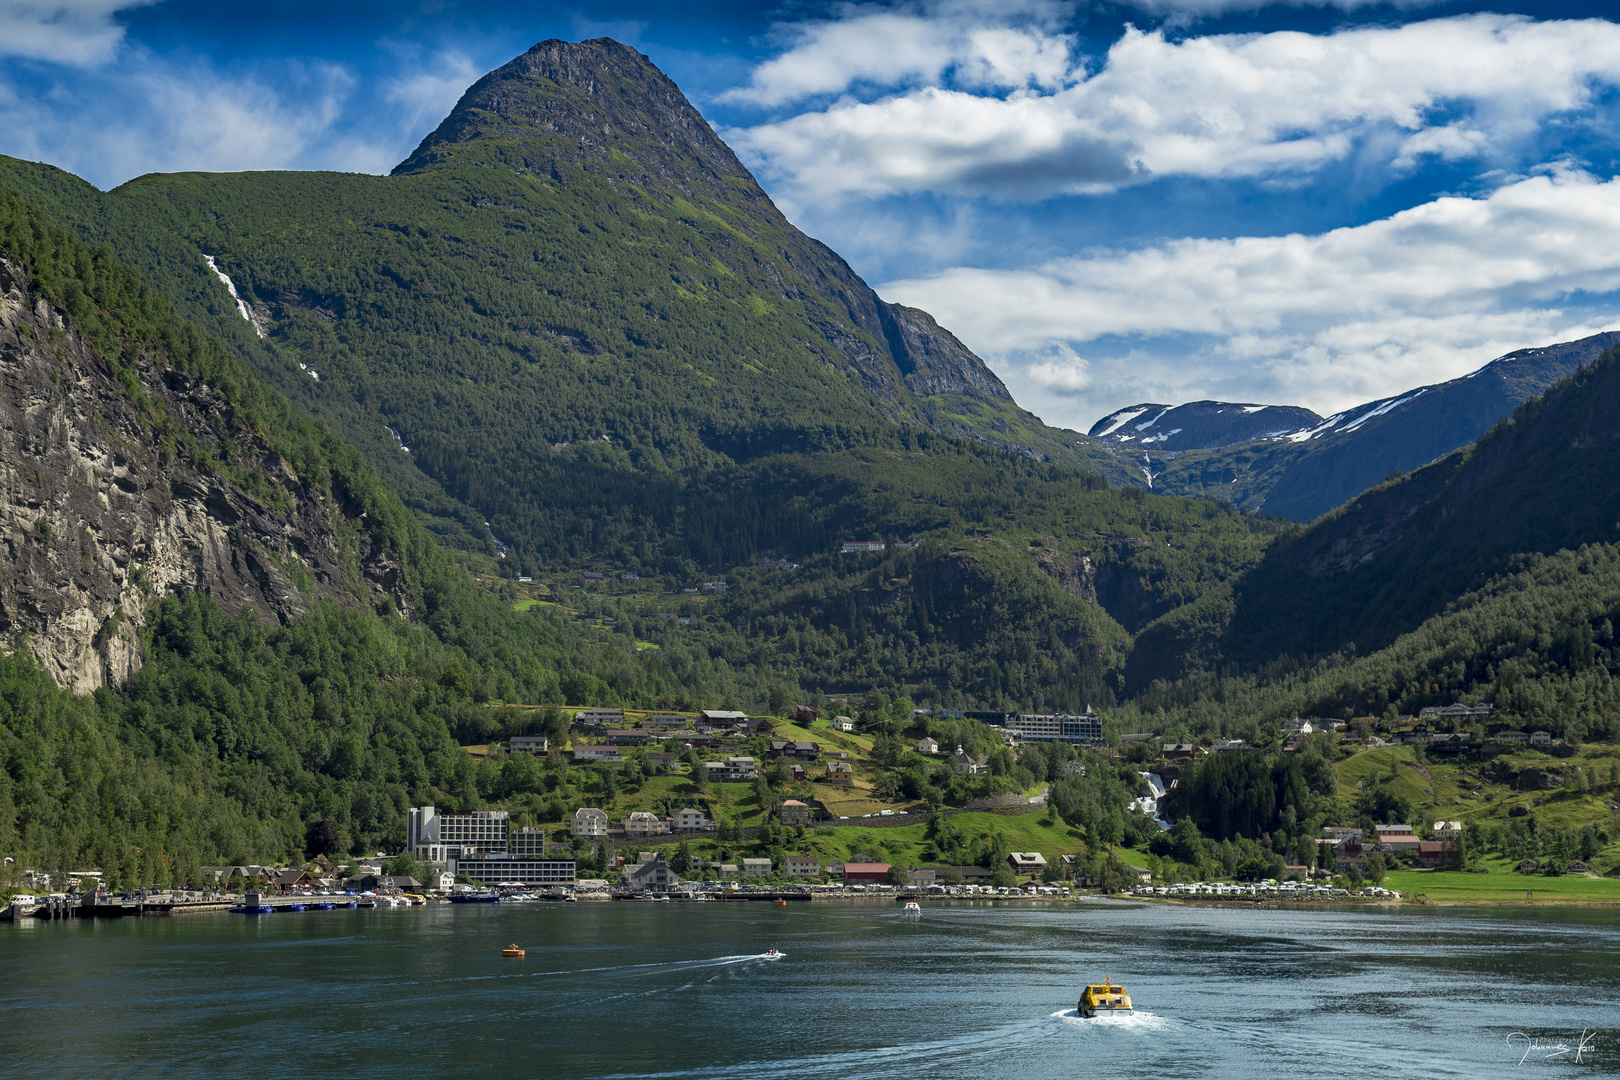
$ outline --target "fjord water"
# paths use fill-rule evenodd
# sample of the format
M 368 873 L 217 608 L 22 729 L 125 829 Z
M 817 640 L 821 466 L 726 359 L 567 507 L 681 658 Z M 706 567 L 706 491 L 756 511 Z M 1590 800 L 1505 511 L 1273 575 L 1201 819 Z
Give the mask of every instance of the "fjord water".
M 1099 902 L 1060 907 L 930 905 L 919 920 L 887 906 L 591 903 L 318 912 L 257 917 L 216 915 L 0 926 L 0 1058 L 15 1075 L 125 1077 L 407 1075 L 425 1077 L 699 1077 L 982 1078 L 1343 1076 L 1373 1071 L 1402 1078 L 1532 1075 L 1551 1067 L 1610 1076 L 1620 1067 L 1620 926 L 1612 912 L 1265 911 L 1162 908 Z M 1107 974 L 1127 984 L 1141 1013 L 1128 1019 L 1076 1020 L 1072 1011 L 1080 986 Z M 1512 1033 L 1574 1044 L 1591 1031 L 1580 1060 L 1527 1049 Z M 528 948 L 526 960 L 502 959 L 501 947 L 515 942 Z

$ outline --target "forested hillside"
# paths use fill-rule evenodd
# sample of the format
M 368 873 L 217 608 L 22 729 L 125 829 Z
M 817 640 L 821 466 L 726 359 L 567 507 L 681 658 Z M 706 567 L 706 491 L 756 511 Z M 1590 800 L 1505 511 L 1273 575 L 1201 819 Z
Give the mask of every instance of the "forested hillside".
M 130 405 L 142 432 L 100 431 L 104 444 L 87 448 L 103 460 L 130 453 L 126 438 L 146 439 L 230 490 L 208 504 L 217 513 L 242 498 L 274 505 L 291 491 L 334 508 L 352 560 L 366 547 L 396 554 L 394 589 L 370 592 L 356 573 L 353 591 L 305 589 L 306 611 L 289 612 L 284 626 L 237 596 L 238 615 L 198 588 L 204 583 L 130 572 L 129 587 L 140 599 L 142 663 L 121 689 L 88 696 L 58 688 L 24 634 L 0 660 L 0 832 L 52 867 L 96 863 L 117 868 L 273 857 L 299 850 L 307 821 L 321 817 L 338 823 L 345 847 L 373 847 L 397 829 L 408 798 L 476 805 L 481 795 L 458 743 L 500 736 L 489 699 L 555 702 L 596 693 L 628 701 L 750 702 L 767 694 L 766 675 L 681 646 L 639 652 L 629 638 L 566 624 L 542 612 L 518 613 L 476 585 L 423 530 L 361 457 L 268 388 L 234 356 L 184 322 L 165 301 L 103 251 L 92 251 L 14 196 L 0 203 L 0 256 L 27 270 L 27 286 L 55 304 L 58 343 L 80 342 Z M 91 543 L 59 517 L 55 526 L 9 533 L 0 573 L 9 585 L 42 544 Z M 210 394 L 224 433 L 178 425 L 163 391 L 179 378 Z M 48 446 L 7 439 L 6 466 L 29 475 Z M 89 617 L 71 604 L 54 608 L 51 623 Z M 97 635 L 99 647 L 128 624 L 109 618 Z M 23 354 L 11 342 L 2 354 L 8 372 Z M 76 378 L 54 392 L 69 397 Z
M 864 446 L 907 425 L 1079 463 L 1070 440 L 1016 407 L 994 374 L 924 313 L 883 303 L 833 252 L 793 229 L 673 84 L 634 50 L 605 40 L 573 44 L 546 42 L 481 81 L 393 177 L 300 173 L 146 176 L 105 195 L 51 168 L 5 160 L 0 183 L 23 191 L 93 242 L 105 242 L 293 397 L 366 452 L 427 522 L 455 546 L 511 553 L 502 572 L 514 575 L 552 561 L 620 557 L 619 550 L 580 549 L 579 534 L 605 532 L 651 551 L 666 539 L 667 520 L 694 473 L 773 454 Z M 266 336 L 241 316 L 203 257 L 230 275 Z M 685 554 L 679 544 L 664 559 L 674 568 Z
M 1620 473 L 1620 357 L 1610 353 L 1522 407 L 1473 445 L 1409 476 L 1392 480 L 1310 526 L 1284 531 L 1256 566 L 1147 627 L 1137 639 L 1127 672 L 1139 710 L 1167 709 L 1176 717 L 1210 727 L 1276 721 L 1287 715 L 1380 715 L 1463 699 L 1492 700 L 1528 724 L 1613 737 L 1620 711 L 1611 687 L 1620 659 L 1610 653 L 1620 588 L 1614 567 L 1620 496 L 1610 478 Z M 1146 689 L 1152 677 L 1183 676 L 1179 683 Z

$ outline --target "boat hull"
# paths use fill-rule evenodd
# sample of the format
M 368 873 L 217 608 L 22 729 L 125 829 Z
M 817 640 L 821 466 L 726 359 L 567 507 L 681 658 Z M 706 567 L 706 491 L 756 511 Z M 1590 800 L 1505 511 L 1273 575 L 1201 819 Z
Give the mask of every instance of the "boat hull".
M 1093 1018 L 1106 1015 L 1129 1015 L 1134 1012 L 1131 1006 L 1109 1007 L 1104 1006 L 1088 1007 L 1080 1004 L 1077 1008 L 1077 1014 L 1082 1018 Z

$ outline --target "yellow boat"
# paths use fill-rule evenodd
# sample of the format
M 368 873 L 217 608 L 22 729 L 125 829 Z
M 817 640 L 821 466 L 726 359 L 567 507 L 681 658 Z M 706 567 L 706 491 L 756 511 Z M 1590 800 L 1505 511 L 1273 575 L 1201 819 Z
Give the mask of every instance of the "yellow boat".
M 514 944 L 507 947 L 502 950 L 502 956 L 512 958 L 525 958 L 525 950 Z
M 775 905 L 785 907 L 787 906 L 787 901 L 782 898 L 775 898 Z
M 1112 984 L 1111 979 L 1105 978 L 1105 985 L 1088 985 L 1084 990 L 1077 1006 L 1077 1014 L 1083 1018 L 1092 1018 L 1099 1015 L 1122 1014 L 1131 1014 L 1133 1010 L 1130 996 L 1123 986 Z

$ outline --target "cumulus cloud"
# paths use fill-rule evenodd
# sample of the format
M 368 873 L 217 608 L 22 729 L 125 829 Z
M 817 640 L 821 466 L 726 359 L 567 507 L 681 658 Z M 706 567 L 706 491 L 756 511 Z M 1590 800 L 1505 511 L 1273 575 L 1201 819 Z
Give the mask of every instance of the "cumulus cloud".
M 1216 396 L 1304 404 L 1323 412 L 1466 372 L 1500 352 L 1594 331 L 1620 314 L 1620 257 L 1620 179 L 1603 181 L 1576 171 L 1558 170 L 1510 182 L 1484 198 L 1439 198 L 1376 222 L 1315 235 L 1190 239 L 1126 250 L 1101 250 L 1023 270 L 954 269 L 930 277 L 892 283 L 880 291 L 890 299 L 928 309 L 968 343 L 1041 394 L 1079 398 L 1073 408 L 1103 411 L 1129 401 L 1101 399 L 1136 385 L 1179 386 L 1181 397 Z M 1084 362 L 1053 357 L 1057 345 L 1087 348 Z M 1102 356 L 1121 341 L 1134 347 L 1127 361 Z
M 1412 10 L 1436 6 L 1445 0 L 1130 0 L 1130 5 L 1140 11 L 1158 15 L 1193 17 L 1209 17 L 1235 12 L 1255 11 L 1265 7 L 1278 6 L 1297 8 L 1330 8 L 1350 12 L 1372 7 L 1385 6 L 1400 10 Z
M 917 34 L 910 52 L 868 37 L 865 59 L 821 63 L 825 44 L 847 24 L 817 28 L 807 43 L 763 65 L 743 93 L 763 101 L 834 90 L 877 70 L 887 51 L 894 83 L 912 75 L 931 83 L 867 102 L 844 97 L 824 108 L 725 134 L 792 204 L 925 192 L 1039 199 L 1061 194 L 1105 191 L 1160 175 L 1245 179 L 1306 174 L 1347 157 L 1372 136 L 1395 133 L 1399 168 L 1433 157 L 1459 161 L 1532 135 L 1547 118 L 1590 106 L 1597 95 L 1620 84 L 1620 25 L 1600 20 L 1538 22 L 1516 16 L 1480 14 L 1399 25 L 1352 28 L 1325 35 L 1289 32 L 1168 39 L 1162 32 L 1128 29 L 1093 75 L 1078 60 L 1067 73 L 1037 81 L 1025 64 L 1024 81 L 998 97 L 939 80 L 948 48 Z M 850 21 L 849 27 L 881 18 L 872 14 Z M 971 67 L 959 54 L 950 54 L 958 69 Z
M 376 170 L 384 164 L 363 140 L 348 144 L 334 137 L 343 107 L 354 87 L 354 78 L 341 67 L 325 64 L 287 64 L 276 71 L 273 82 L 256 76 L 227 74 L 202 63 L 178 66 L 139 54 L 89 80 L 63 81 L 44 94 L 6 93 L 0 100 L 0 150 L 15 156 L 49 161 L 107 188 L 144 172 L 197 170 L 228 171 L 296 166 L 319 154 L 329 168 Z
M 385 174 L 441 119 L 482 70 L 476 61 L 456 51 L 403 50 L 389 76 L 365 81 L 344 65 L 292 60 L 266 61 L 243 68 L 224 69 L 202 60 L 175 60 L 138 47 L 126 48 L 112 65 L 23 86 L 0 72 L 0 153 L 55 164 L 106 188 L 148 172 L 309 168 Z
M 5 0 L 0 5 L 0 55 L 48 61 L 79 66 L 89 66 L 110 60 L 124 37 L 124 27 L 113 19 L 118 12 L 154 4 L 160 0 Z
M 1056 89 L 1071 77 L 1074 37 L 1052 29 L 1070 5 L 1040 2 L 988 4 L 934 2 L 893 7 L 848 6 L 839 19 L 798 24 L 776 32 L 787 45 L 785 52 L 757 67 L 748 84 L 720 95 L 720 101 L 775 106 L 821 95 L 836 94 L 859 82 L 891 87 L 912 82 L 935 83 L 949 75 L 962 85 L 990 89 L 1005 89 L 1032 86 Z

